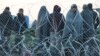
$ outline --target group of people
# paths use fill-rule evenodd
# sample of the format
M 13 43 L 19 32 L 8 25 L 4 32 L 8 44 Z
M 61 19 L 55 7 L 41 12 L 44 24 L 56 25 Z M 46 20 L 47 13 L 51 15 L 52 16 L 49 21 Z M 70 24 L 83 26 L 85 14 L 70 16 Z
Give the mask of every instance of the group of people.
M 54 6 L 53 13 L 49 14 L 48 10 L 47 10 L 46 6 L 42 6 L 40 9 L 38 16 L 38 19 L 34 21 L 33 26 L 34 30 L 35 28 L 35 33 L 36 37 L 38 37 L 42 40 L 47 37 L 48 37 L 52 34 L 59 35 L 63 37 L 67 37 L 66 38 L 70 36 L 71 34 L 74 40 L 75 39 L 83 42 L 84 41 L 85 41 L 89 38 L 87 37 L 91 37 L 95 36 L 95 29 L 98 27 L 99 23 L 99 19 L 97 13 L 93 10 L 92 6 L 93 7 L 91 3 L 87 4 L 89 5 L 84 5 L 83 7 L 83 11 L 80 13 L 78 9 L 76 4 L 73 4 L 68 12 L 66 16 L 66 20 L 63 14 L 61 12 L 61 7 L 57 5 Z M 1 33 L 3 36 L 7 36 L 12 32 L 10 31 L 14 31 L 16 34 L 20 34 L 28 28 L 29 24 L 29 20 L 28 16 L 25 16 L 24 14 L 24 10 L 21 8 L 20 8 L 18 13 L 17 16 L 13 17 L 11 14 L 10 9 L 9 7 L 6 7 L 3 12 L 3 13 L 0 14 L 0 25 Z M 80 40 L 81 39 L 83 40 Z
M 36 27 L 36 36 L 40 38 L 41 41 L 53 34 L 62 36 L 62 37 L 66 38 L 70 37 L 71 34 L 72 36 L 72 40 L 75 40 L 81 42 L 79 43 L 83 43 L 92 37 L 95 37 L 96 31 L 95 33 L 95 29 L 97 29 L 99 25 L 100 21 L 99 23 L 99 18 L 97 13 L 94 11 L 92 7 L 93 7 L 91 3 L 90 3 L 86 5 L 83 5 L 83 11 L 80 13 L 78 9 L 76 4 L 73 4 L 68 12 L 66 16 L 66 20 L 63 14 L 61 12 L 61 7 L 57 5 L 54 6 L 53 13 L 49 14 L 49 13 L 45 6 L 42 6 L 39 12 L 38 18 L 37 21 L 34 22 L 34 24 Z
M 29 21 L 28 23 L 29 20 L 27 15 L 26 17 L 23 13 L 25 11 L 21 8 L 20 8 L 18 13 L 17 16 L 13 17 L 15 16 L 11 15 L 10 8 L 8 7 L 6 7 L 3 12 L 3 13 L 0 14 L 0 25 L 1 35 L 4 36 L 9 36 L 11 33 L 13 31 L 18 34 L 22 33 L 26 28 L 28 28 Z
M 20 8 L 18 13 L 17 16 L 14 17 L 13 15 L 11 15 L 10 8 L 9 7 L 6 7 L 3 12 L 3 13 L 0 14 L 0 44 L 4 44 L 4 46 L 3 46 L 6 49 L 7 53 L 9 51 L 9 48 L 8 45 L 9 45 L 8 43 L 9 43 L 10 40 L 10 36 L 11 36 L 12 32 L 15 33 L 16 35 L 22 34 L 24 30 L 25 31 L 28 28 L 28 24 L 29 22 L 28 23 L 29 19 L 28 19 L 28 16 L 26 16 L 23 14 L 24 10 L 22 8 Z M 20 41 L 20 39 L 17 38 L 15 38 L 15 44 L 18 43 L 18 41 Z M 17 40 L 17 41 L 16 41 Z

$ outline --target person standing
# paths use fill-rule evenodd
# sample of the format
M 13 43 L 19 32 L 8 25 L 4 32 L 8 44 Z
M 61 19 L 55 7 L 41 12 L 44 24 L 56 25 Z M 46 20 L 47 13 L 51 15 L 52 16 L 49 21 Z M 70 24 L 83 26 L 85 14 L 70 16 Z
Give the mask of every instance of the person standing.
M 89 3 L 88 6 L 89 10 L 91 13 L 92 15 L 93 13 L 93 20 L 94 28 L 97 29 L 97 28 L 100 23 L 100 22 L 99 18 L 97 14 L 93 9 L 93 7 L 92 3 Z
M 40 9 L 38 16 L 38 18 L 36 26 L 36 38 L 37 36 L 40 40 L 41 41 L 42 41 L 49 36 L 49 30 L 48 17 L 49 13 L 46 8 L 45 6 L 42 6 Z
M 94 26 L 94 22 L 93 15 L 89 9 L 90 8 L 86 5 L 83 6 L 83 12 L 82 10 L 81 15 L 83 18 L 83 42 L 82 40 L 83 43 L 88 40 L 90 39 L 88 38 L 94 37 L 95 33 Z
M 55 33 L 53 34 L 58 34 L 62 35 L 63 31 L 65 18 L 64 17 L 62 13 L 59 12 L 61 12 L 61 8 L 57 5 L 55 5 L 53 11 L 54 12 L 49 15 L 49 20 L 50 22 L 49 23 L 51 27 L 49 28 L 51 28 L 50 31 L 51 32 Z
M 13 19 L 11 14 L 10 9 L 9 7 L 6 7 L 3 12 L 4 13 L 0 14 L 0 26 L 2 29 L 2 35 L 7 36 L 9 36 L 11 34 L 12 28 L 12 21 Z
M 63 37 L 68 38 L 69 38 L 70 35 L 72 35 L 71 41 L 72 40 L 78 40 L 82 38 L 82 35 L 83 31 L 82 33 L 83 23 L 83 19 L 80 13 L 79 12 L 76 4 L 73 4 L 71 7 L 71 8 L 68 12 L 66 16 L 66 19 L 64 28 Z
M 12 21 L 13 19 L 11 14 L 10 9 L 9 7 L 6 7 L 3 12 L 3 13 L 0 14 L 0 21 L 1 33 L 1 38 L 3 39 L 0 40 L 3 44 L 4 42 L 4 46 L 3 46 L 7 52 L 9 52 L 8 41 L 9 43 L 11 33 L 12 31 Z
M 26 19 L 24 13 L 23 15 L 24 11 L 22 8 L 20 8 L 18 13 L 16 17 L 14 19 L 14 28 L 15 26 L 14 31 L 18 34 L 23 33 L 23 31 L 24 31 L 28 28 Z

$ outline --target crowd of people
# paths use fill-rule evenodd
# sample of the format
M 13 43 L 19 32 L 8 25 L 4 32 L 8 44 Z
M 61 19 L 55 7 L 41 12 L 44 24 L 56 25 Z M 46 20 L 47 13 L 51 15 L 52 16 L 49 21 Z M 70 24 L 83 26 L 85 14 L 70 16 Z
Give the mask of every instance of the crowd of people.
M 53 13 L 49 14 L 48 11 L 45 6 L 42 6 L 39 12 L 38 18 L 37 21 L 34 22 L 36 25 L 37 23 L 36 28 L 36 36 L 40 38 L 40 40 L 42 40 L 48 37 L 53 34 L 63 36 L 61 37 L 68 38 L 71 34 L 73 38 L 72 39 L 72 40 L 76 40 L 80 42 L 81 43 L 83 43 L 92 37 L 95 37 L 96 31 L 95 31 L 98 27 L 100 22 L 99 21 L 99 17 L 97 13 L 97 12 L 94 11 L 92 7 L 93 7 L 91 3 L 90 3 L 86 5 L 83 5 L 83 11 L 81 12 L 80 13 L 76 4 L 74 4 L 72 5 L 66 16 L 66 19 L 64 16 L 61 12 L 61 7 L 57 5 L 54 6 Z
M 99 25 L 100 21 L 99 23 L 99 18 L 97 13 L 94 11 L 92 7 L 93 7 L 91 3 L 90 3 L 86 5 L 83 5 L 83 11 L 81 12 L 80 13 L 76 4 L 74 4 L 72 5 L 66 16 L 66 19 L 64 16 L 61 12 L 61 7 L 59 5 L 55 5 L 53 11 L 53 13 L 49 14 L 48 10 L 47 10 L 46 6 L 42 6 L 40 9 L 37 20 L 34 21 L 32 27 L 35 31 L 35 33 L 36 37 L 40 38 L 41 42 L 44 38 L 48 37 L 53 34 L 63 36 L 61 37 L 66 37 L 66 38 L 70 36 L 71 34 L 74 40 L 75 39 L 82 43 L 91 37 L 94 37 L 96 33 L 95 30 Z M 9 7 L 6 7 L 3 12 L 3 13 L 0 14 L 0 23 L 1 35 L 4 36 L 9 36 L 11 32 L 12 31 L 16 33 L 17 34 L 23 34 L 24 31 L 29 28 L 29 20 L 28 16 L 25 16 L 24 14 L 24 10 L 21 8 L 20 7 L 18 14 L 17 12 L 17 16 L 13 17 L 11 14 L 10 9 Z

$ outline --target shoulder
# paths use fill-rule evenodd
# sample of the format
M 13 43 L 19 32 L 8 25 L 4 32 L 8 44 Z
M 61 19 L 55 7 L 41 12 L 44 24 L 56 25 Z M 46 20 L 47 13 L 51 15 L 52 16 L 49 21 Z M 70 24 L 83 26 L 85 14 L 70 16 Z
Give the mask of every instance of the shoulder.
M 96 11 L 92 10 L 94 11 L 92 11 L 94 15 L 97 15 Z
M 4 16 L 6 15 L 2 13 L 1 15 L 0 13 L 0 16 Z

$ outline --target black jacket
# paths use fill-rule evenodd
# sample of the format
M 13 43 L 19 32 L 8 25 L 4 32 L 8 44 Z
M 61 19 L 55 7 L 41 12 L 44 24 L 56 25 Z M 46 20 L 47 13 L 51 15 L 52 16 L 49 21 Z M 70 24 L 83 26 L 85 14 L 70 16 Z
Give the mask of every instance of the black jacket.
M 55 12 L 49 15 L 49 19 L 51 27 L 50 26 L 51 30 L 52 31 L 56 30 L 54 29 L 55 27 L 57 32 L 62 32 L 62 31 L 64 27 L 64 23 L 65 19 L 63 15 L 61 13 Z
M 25 32 L 25 30 L 27 27 L 26 21 L 24 15 L 17 14 L 17 15 L 14 19 L 14 31 L 17 33 L 22 33 L 24 30 Z
M 11 33 L 12 29 L 12 20 L 13 20 L 10 12 L 3 12 L 0 16 L 0 25 L 2 29 L 2 33 L 5 35 L 9 35 Z

